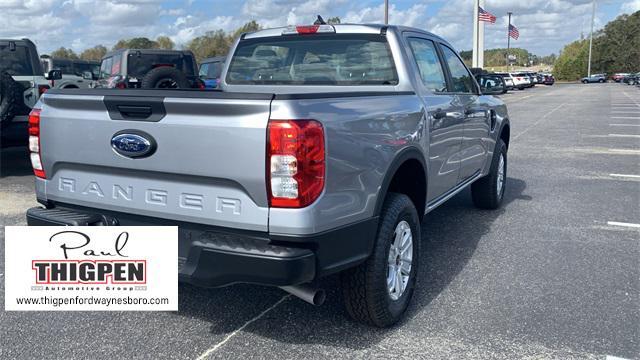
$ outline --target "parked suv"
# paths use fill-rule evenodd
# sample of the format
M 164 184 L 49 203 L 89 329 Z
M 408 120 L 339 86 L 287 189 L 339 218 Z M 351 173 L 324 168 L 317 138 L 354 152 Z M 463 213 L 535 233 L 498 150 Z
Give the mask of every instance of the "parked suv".
M 241 282 L 277 286 L 315 305 L 322 302 L 324 292 L 317 288 L 318 279 L 339 272 L 348 314 L 362 322 L 380 327 L 393 325 L 402 317 L 414 292 L 421 256 L 422 216 L 470 186 L 474 205 L 485 210 L 500 208 L 507 184 L 507 152 L 510 140 L 509 116 L 505 104 L 494 95 L 505 90 L 498 82 L 483 91 L 450 43 L 435 35 L 416 28 L 379 25 L 315 25 L 262 30 L 239 37 L 221 74 L 220 91 L 197 92 L 174 90 L 50 90 L 32 113 L 34 171 L 36 175 L 36 197 L 43 207 L 30 209 L 26 215 L 29 225 L 142 225 L 159 224 L 179 226 L 179 280 L 206 287 L 219 287 Z M 419 286 L 429 286 L 430 279 L 422 279 Z
M 602 83 L 606 82 L 606 75 L 604 74 L 593 74 L 593 75 L 586 77 L 582 78 L 581 81 L 581 82 L 585 84 L 590 83 Z
M 52 84 L 54 88 L 89 88 L 93 80 L 98 80 L 100 66 L 100 62 L 76 59 L 66 59 L 52 58 L 46 55 L 42 55 L 40 58 L 45 73 L 58 68 L 62 74 L 62 78 Z
M 198 77 L 197 64 L 193 52 L 186 50 L 182 51 L 172 50 L 144 49 L 121 49 L 106 54 L 101 61 L 99 77 L 94 86 L 96 88 L 117 88 L 121 89 L 134 88 L 204 88 L 204 84 Z
M 16 40 L 0 39 L 0 145 L 4 147 L 26 145 L 28 140 L 27 129 L 28 114 L 39 98 L 50 87 L 44 75 L 34 43 L 27 39 Z

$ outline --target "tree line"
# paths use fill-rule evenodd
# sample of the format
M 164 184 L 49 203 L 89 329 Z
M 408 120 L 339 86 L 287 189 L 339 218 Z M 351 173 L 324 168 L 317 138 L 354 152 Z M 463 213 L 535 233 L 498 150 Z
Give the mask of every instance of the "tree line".
M 538 56 L 531 53 L 528 50 L 520 48 L 511 48 L 508 50 L 505 48 L 499 48 L 495 49 L 489 49 L 484 51 L 484 67 L 497 67 L 506 65 L 507 53 L 516 56 L 516 65 L 526 66 L 543 64 L 552 65 L 556 59 L 556 55 L 552 54 L 547 56 Z M 461 51 L 460 56 L 469 67 L 472 62 L 472 53 L 471 49 L 466 51 Z
M 256 31 L 262 28 L 254 19 L 234 31 L 228 32 L 221 30 L 210 31 L 201 36 L 194 38 L 184 45 L 184 49 L 191 50 L 196 57 L 197 61 L 201 61 L 205 58 L 219 56 L 225 56 L 228 52 L 236 38 L 240 36 L 242 33 Z M 176 44 L 167 36 L 159 36 L 154 40 L 144 37 L 140 37 L 129 39 L 120 39 L 111 49 L 116 50 L 124 48 L 147 49 L 167 49 L 171 50 L 176 48 Z M 75 53 L 72 49 L 63 47 L 51 52 L 50 56 L 54 58 L 79 59 L 88 60 L 99 60 L 107 53 L 108 49 L 103 45 L 98 45 L 83 51 L 79 54 Z M 340 24 L 340 17 L 332 17 L 326 21 L 330 24 Z
M 605 73 L 610 75 L 618 72 L 631 73 L 640 71 L 640 10 L 630 15 L 625 14 L 606 24 L 604 28 L 594 33 L 592 49 L 592 61 L 591 65 L 592 73 Z M 565 46 L 557 60 L 554 67 L 554 73 L 557 78 L 563 80 L 578 80 L 587 75 L 588 65 L 589 39 L 580 39 Z

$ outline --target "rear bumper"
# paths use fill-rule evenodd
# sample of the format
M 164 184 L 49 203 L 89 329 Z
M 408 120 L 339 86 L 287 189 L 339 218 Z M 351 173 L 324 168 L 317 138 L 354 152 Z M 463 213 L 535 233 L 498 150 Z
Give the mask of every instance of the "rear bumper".
M 32 208 L 27 211 L 27 222 L 29 226 L 56 225 L 116 225 L 131 226 L 179 226 L 179 281 L 205 287 L 219 287 L 237 283 L 251 283 L 278 286 L 295 285 L 309 282 L 321 277 L 338 272 L 356 265 L 365 260 L 370 254 L 377 229 L 377 217 L 323 233 L 301 236 L 281 235 L 201 225 L 79 207 L 68 205 L 47 208 Z

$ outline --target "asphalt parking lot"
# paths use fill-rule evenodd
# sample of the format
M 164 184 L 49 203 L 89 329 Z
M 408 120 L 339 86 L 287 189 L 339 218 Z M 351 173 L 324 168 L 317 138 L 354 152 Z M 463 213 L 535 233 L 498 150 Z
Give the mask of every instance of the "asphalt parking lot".
M 505 94 L 512 125 L 507 188 L 504 207 L 498 211 L 480 211 L 473 208 L 469 192 L 463 192 L 424 218 L 422 257 L 418 288 L 406 320 L 394 328 L 383 330 L 361 326 L 348 319 L 339 292 L 329 291 L 326 304 L 316 308 L 277 289 L 246 285 L 211 290 L 180 285 L 180 312 L 58 312 L 0 312 L 0 358 L 371 358 L 570 359 L 640 358 L 640 135 L 640 90 L 622 84 L 558 84 Z M 0 184 L 0 225 L 25 225 L 24 211 L 34 204 L 31 171 L 24 151 L 4 151 Z M 0 274 L 4 274 L 4 230 L 0 228 Z M 324 280 L 325 289 L 336 287 L 335 277 Z M 0 301 L 4 303 L 4 290 L 2 286 Z

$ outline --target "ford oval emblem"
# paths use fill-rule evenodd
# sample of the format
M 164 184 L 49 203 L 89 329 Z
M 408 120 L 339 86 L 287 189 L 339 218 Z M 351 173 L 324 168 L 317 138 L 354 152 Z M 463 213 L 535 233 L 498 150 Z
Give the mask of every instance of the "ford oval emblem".
M 115 152 L 123 156 L 134 158 L 138 158 L 150 156 L 155 150 L 156 146 L 155 142 L 151 136 L 145 133 L 137 131 L 123 131 L 114 135 L 111 141 L 111 146 Z

